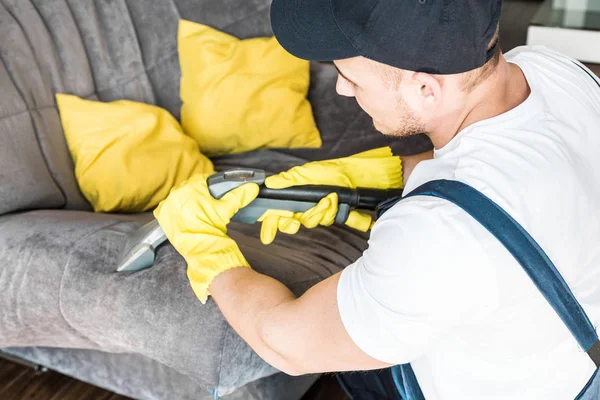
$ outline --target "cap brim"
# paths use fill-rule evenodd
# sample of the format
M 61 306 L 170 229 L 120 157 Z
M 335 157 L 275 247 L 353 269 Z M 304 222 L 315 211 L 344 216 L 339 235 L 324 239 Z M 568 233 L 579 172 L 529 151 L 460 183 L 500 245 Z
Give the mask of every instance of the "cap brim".
M 339 29 L 329 0 L 273 0 L 271 8 L 271 21 L 272 29 L 278 41 L 288 52 L 301 59 L 317 61 L 330 61 L 354 57 L 360 55 L 347 39 L 343 32 Z

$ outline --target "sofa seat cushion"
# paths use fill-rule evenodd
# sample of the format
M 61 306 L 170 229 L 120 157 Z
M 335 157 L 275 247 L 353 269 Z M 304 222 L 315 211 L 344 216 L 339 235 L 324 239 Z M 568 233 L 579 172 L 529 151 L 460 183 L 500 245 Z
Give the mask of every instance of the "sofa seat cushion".
M 141 354 L 194 379 L 203 387 L 223 395 L 254 380 L 273 374 L 275 370 L 261 360 L 229 326 L 212 300 L 203 305 L 196 298 L 189 285 L 184 259 L 168 243 L 158 248 L 156 263 L 152 268 L 134 273 L 116 273 L 115 269 L 128 234 L 150 218 L 150 214 L 128 215 L 95 214 L 89 212 L 45 210 L 0 217 L 0 258 L 3 270 L 0 278 L 0 342 L 3 346 L 42 346 L 80 348 Z M 244 225 L 231 223 L 228 231 L 255 270 L 277 278 L 299 295 L 319 281 L 339 271 L 359 257 L 366 246 L 366 235 L 339 226 L 302 230 L 295 236 L 281 235 L 268 247 L 261 244 L 259 238 L 259 225 Z

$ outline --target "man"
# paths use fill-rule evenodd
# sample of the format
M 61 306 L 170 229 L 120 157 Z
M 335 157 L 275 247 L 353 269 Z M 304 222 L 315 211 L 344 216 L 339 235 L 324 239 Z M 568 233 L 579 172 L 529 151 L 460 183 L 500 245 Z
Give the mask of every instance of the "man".
M 247 184 L 222 200 L 201 207 L 187 202 L 171 207 L 182 191 L 193 187 L 192 196 L 206 196 L 205 184 L 199 181 L 171 195 L 156 214 L 175 247 L 185 256 L 197 279 L 209 291 L 231 325 L 264 360 L 288 374 L 379 369 L 409 362 L 426 399 L 573 399 L 591 377 L 596 368 L 512 256 L 491 234 L 458 207 L 441 199 L 418 196 L 401 201 L 380 218 L 373 227 L 368 249 L 354 265 L 316 285 L 298 299 L 279 282 L 243 267 L 248 265 L 224 230 L 231 216 L 256 196 L 257 188 Z M 333 60 L 339 71 L 338 94 L 354 97 L 382 133 L 400 137 L 426 131 L 435 148 L 433 159 L 419 162 L 405 183 L 405 194 L 427 181 L 444 178 L 462 181 L 486 194 L 521 224 L 549 255 L 596 327 L 600 324 L 600 86 L 581 65 L 546 48 L 519 48 L 503 56 L 496 43 L 501 0 L 274 0 L 271 14 L 273 29 L 279 41 L 290 53 L 309 60 Z M 176 215 L 183 208 L 192 226 Z

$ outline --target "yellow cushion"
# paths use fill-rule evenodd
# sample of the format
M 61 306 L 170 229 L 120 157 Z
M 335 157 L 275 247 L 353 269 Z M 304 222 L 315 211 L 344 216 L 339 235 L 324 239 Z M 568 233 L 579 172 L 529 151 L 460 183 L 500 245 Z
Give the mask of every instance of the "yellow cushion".
M 182 75 L 180 92 L 182 101 L 181 118 L 184 131 L 196 140 L 202 152 L 210 156 L 242 152 L 263 148 L 313 148 L 321 146 L 321 138 L 315 123 L 310 103 L 306 98 L 309 86 L 309 62 L 295 57 L 286 52 L 274 38 L 256 38 L 241 40 L 207 26 L 184 20 L 179 22 L 178 45 Z
M 81 191 L 97 212 L 143 212 L 153 208 L 168 195 L 170 190 L 196 173 L 214 173 L 212 162 L 200 153 L 195 142 L 183 133 L 179 124 L 168 112 L 156 106 L 124 100 L 107 103 L 85 100 L 71 95 L 57 94 L 56 98 L 66 139 L 75 164 L 75 172 Z

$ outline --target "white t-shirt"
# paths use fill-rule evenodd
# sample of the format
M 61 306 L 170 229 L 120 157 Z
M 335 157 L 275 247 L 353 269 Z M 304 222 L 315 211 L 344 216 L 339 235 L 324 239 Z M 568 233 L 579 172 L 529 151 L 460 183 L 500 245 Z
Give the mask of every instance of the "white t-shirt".
M 469 215 L 448 201 L 425 196 L 416 196 L 395 204 L 373 227 L 368 248 L 360 259 L 342 272 L 337 293 L 341 318 L 350 336 L 363 351 L 376 359 L 393 364 L 410 363 L 427 400 L 534 399 L 574 399 L 594 372 L 594 365 L 516 261 L 494 237 Z M 593 79 L 566 57 L 543 47 L 519 47 L 506 54 L 506 59 L 522 68 L 532 92 L 521 105 L 499 116 L 478 122 L 461 131 L 444 147 L 435 151 L 434 159 L 421 162 L 413 171 L 405 187 L 406 194 L 425 182 L 436 179 L 453 179 L 469 184 L 496 202 L 525 228 L 552 260 L 596 327 L 600 324 L 600 89 Z

